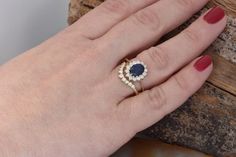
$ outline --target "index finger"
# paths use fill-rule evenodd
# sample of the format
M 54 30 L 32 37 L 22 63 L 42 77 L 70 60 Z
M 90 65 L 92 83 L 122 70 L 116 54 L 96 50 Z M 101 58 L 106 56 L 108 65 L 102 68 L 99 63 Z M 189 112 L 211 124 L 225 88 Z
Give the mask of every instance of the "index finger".
M 78 33 L 90 39 L 95 39 L 103 35 L 115 25 L 135 12 L 152 4 L 160 0 L 107 0 L 93 10 L 88 13 L 75 23 L 73 27 Z

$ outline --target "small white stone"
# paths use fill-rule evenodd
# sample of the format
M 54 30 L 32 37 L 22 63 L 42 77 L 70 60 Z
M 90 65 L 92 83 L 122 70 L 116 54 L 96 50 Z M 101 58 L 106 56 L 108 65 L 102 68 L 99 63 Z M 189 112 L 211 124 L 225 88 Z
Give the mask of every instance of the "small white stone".
M 119 78 L 123 78 L 124 77 L 121 73 L 119 76 Z

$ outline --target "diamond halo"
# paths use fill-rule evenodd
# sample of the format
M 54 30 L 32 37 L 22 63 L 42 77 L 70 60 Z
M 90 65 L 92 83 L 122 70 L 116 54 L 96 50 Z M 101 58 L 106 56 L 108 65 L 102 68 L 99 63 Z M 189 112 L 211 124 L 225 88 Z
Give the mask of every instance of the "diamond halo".
M 128 81 L 133 81 L 135 82 L 143 80 L 147 75 L 148 72 L 147 67 L 143 62 L 139 61 L 132 61 L 126 66 L 125 71 L 126 75 L 125 76 L 130 80 Z

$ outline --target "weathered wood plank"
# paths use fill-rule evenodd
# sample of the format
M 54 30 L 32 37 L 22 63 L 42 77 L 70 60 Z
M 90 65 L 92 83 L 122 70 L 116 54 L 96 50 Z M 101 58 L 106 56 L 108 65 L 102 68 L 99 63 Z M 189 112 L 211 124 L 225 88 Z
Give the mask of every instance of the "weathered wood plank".
M 213 72 L 211 76 L 208 80 L 209 82 L 222 89 L 229 92 L 230 93 L 234 95 L 236 95 L 236 68 L 235 64 L 232 63 L 226 60 L 222 57 L 214 53 L 213 49 L 210 54 L 213 56 L 214 64 L 214 68 Z

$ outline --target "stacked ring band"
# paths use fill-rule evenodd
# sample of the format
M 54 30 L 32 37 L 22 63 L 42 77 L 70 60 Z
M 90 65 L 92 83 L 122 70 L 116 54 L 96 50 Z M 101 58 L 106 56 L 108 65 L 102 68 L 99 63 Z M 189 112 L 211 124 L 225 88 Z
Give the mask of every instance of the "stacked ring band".
M 142 62 L 137 60 L 135 61 L 129 61 L 127 58 L 126 61 L 121 64 L 119 71 L 119 77 L 122 82 L 128 86 L 134 91 L 136 95 L 139 93 L 135 85 L 135 82 L 139 82 L 141 85 L 141 81 L 146 77 L 148 73 L 147 66 Z

